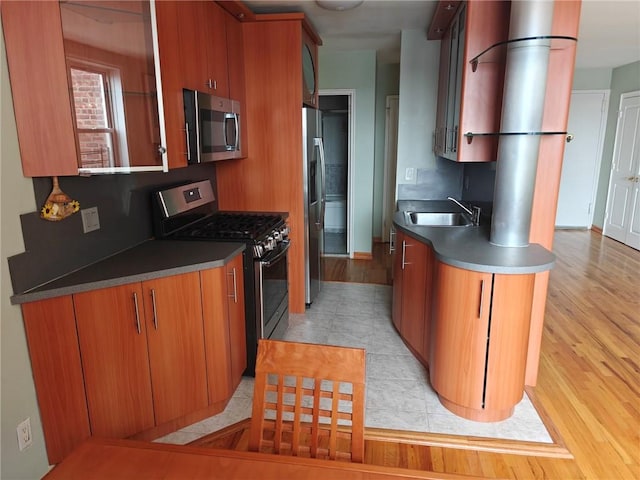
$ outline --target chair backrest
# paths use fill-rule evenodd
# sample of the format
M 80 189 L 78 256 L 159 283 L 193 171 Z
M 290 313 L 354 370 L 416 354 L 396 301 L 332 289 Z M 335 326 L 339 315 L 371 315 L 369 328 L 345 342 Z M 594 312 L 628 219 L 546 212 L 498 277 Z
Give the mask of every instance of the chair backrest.
M 365 350 L 353 348 L 270 340 L 260 340 L 258 345 L 249 449 L 254 451 L 332 459 L 343 459 L 362 463 L 364 451 Z

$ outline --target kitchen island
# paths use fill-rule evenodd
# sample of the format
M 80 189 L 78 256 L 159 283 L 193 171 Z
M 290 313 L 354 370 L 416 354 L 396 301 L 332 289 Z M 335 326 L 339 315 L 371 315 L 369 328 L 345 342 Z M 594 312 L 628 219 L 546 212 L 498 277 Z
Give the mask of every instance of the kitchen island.
M 555 258 L 553 254 L 539 245 L 533 244 L 523 247 L 501 247 L 489 243 L 490 226 L 481 220 L 480 225 L 456 226 L 429 226 L 413 224 L 407 212 L 458 212 L 460 208 L 447 201 L 400 201 L 394 217 L 395 235 L 393 301 L 393 323 L 407 345 L 418 359 L 429 369 L 431 383 L 444 406 L 457 415 L 476 421 L 498 421 L 509 417 L 523 394 L 535 274 L 552 268 Z

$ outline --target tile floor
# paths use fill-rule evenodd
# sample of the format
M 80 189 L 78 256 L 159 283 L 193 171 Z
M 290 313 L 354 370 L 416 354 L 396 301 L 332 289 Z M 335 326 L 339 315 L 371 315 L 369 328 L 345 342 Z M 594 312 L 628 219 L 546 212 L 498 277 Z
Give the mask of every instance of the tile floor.
M 383 285 L 325 282 L 319 296 L 305 314 L 291 314 L 289 327 L 285 335 L 286 340 L 358 347 L 367 349 L 367 384 L 365 422 L 366 426 L 422 432 L 462 435 L 551 443 L 552 440 L 526 394 L 516 407 L 513 417 L 500 422 L 490 423 L 474 422 L 455 416 L 443 407 L 429 385 L 427 372 L 408 350 L 391 324 L 391 287 Z M 160 438 L 158 442 L 184 444 L 249 417 L 251 413 L 253 379 L 245 377 L 224 412 Z

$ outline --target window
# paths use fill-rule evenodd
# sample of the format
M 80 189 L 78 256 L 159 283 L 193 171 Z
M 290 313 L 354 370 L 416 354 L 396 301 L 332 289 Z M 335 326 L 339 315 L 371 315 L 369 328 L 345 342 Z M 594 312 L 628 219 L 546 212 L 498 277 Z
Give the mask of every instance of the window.
M 96 168 L 122 166 L 128 163 L 126 150 L 119 149 L 120 140 L 117 133 L 125 128 L 118 128 L 119 110 L 117 101 L 120 97 L 119 105 L 122 105 L 118 72 L 110 69 L 88 64 L 75 62 L 70 64 L 69 70 L 72 86 L 74 111 L 80 156 L 80 166 L 84 168 Z

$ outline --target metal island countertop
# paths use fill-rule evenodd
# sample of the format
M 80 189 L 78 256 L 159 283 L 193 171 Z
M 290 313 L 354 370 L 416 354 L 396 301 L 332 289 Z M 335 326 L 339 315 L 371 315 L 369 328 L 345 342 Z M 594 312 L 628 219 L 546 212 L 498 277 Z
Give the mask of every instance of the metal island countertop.
M 404 211 L 425 212 L 456 212 L 461 210 L 450 201 L 419 201 L 406 200 L 398 202 L 398 209 L 393 216 L 393 222 L 396 229 L 430 246 L 434 251 L 436 258 L 443 263 L 469 270 L 483 272 L 505 274 L 520 274 L 537 273 L 550 270 L 555 262 L 555 254 L 538 244 L 531 244 L 521 247 L 503 247 L 490 243 L 490 226 L 488 217 L 483 217 L 479 226 L 420 226 L 408 222 Z

